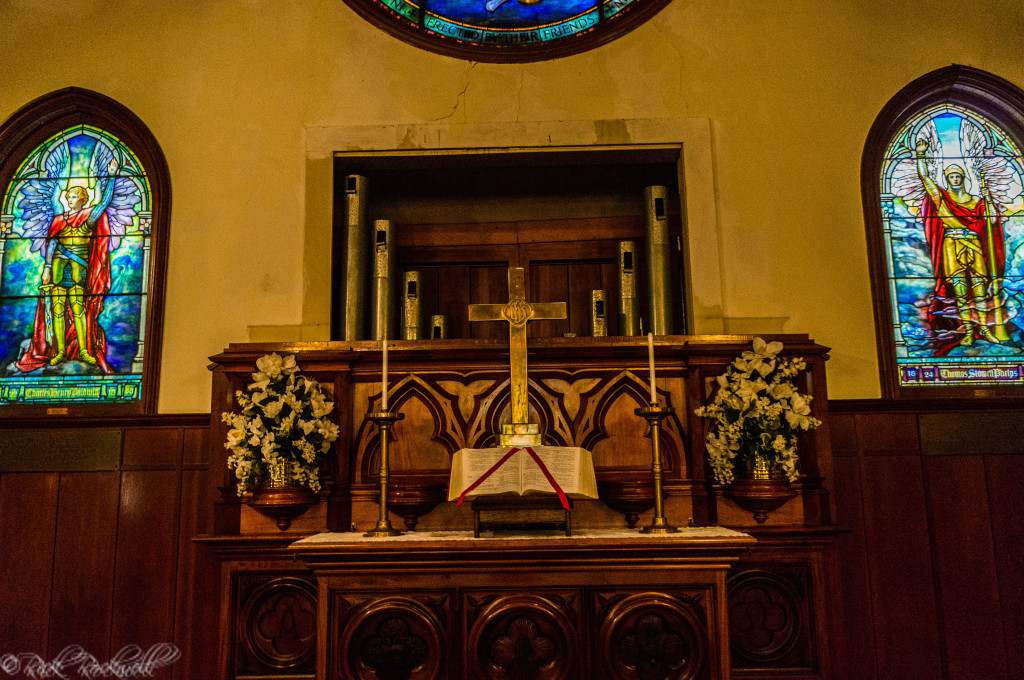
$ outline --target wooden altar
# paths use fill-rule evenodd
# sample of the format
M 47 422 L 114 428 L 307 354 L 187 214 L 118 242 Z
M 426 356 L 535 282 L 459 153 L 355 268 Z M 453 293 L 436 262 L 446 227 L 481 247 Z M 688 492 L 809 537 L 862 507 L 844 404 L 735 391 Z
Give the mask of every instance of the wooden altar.
M 800 439 L 801 477 L 795 495 L 760 525 L 708 480 L 703 443 L 708 425 L 692 411 L 710 397 L 715 377 L 753 341 L 748 336 L 659 336 L 655 344 L 659 400 L 676 411 L 662 426 L 666 519 L 678 527 L 726 526 L 757 538 L 756 545 L 736 534 L 715 545 L 662 537 L 592 538 L 597 533 L 643 526 L 652 516 L 651 447 L 646 423 L 633 412 L 649 401 L 645 337 L 531 339 L 529 410 L 551 445 L 584 447 L 593 453 L 601 500 L 577 500 L 573 514 L 574 536 L 525 542 L 429 538 L 435 532 L 472 532 L 473 510 L 443 500 L 451 456 L 458 449 L 488 447 L 510 411 L 507 343 L 494 340 L 389 341 L 389 405 L 406 416 L 393 428 L 389 501 L 394 527 L 416 529 L 406 541 L 307 539 L 316 534 L 339 536 L 372 528 L 378 516 L 377 431 L 364 418 L 381 400 L 381 350 L 379 342 L 235 344 L 214 358 L 211 444 L 223 462 L 226 430 L 218 415 L 234 408 L 233 394 L 250 382 L 256 359 L 268 353 L 295 354 L 303 373 L 318 380 L 337 405 L 333 415 L 342 433 L 322 474 L 324 500 L 294 520 L 286 532 L 239 500 L 227 465 L 211 490 L 215 506 L 215 534 L 200 538 L 223 559 L 221 678 L 393 676 L 353 673 L 337 648 L 371 643 L 352 632 L 357 619 L 374 631 L 389 619 L 372 602 L 387 601 L 412 618 L 387 630 L 445 642 L 444 670 L 431 675 L 412 669 L 392 677 L 513 677 L 475 673 L 480 643 L 493 644 L 520 618 L 509 614 L 477 636 L 474 619 L 498 601 L 545 614 L 531 623 L 517 623 L 516 631 L 558 640 L 569 630 L 588 646 L 529 678 L 638 677 L 636 669 L 613 671 L 591 654 L 607 653 L 608 632 L 601 627 L 619 600 L 643 604 L 632 619 L 620 611 L 625 632 L 650 613 L 646 625 L 706 630 L 707 670 L 685 677 L 737 677 L 826 678 L 828 669 L 831 515 L 826 481 L 831 475 L 825 376 L 826 349 L 802 335 L 781 335 L 785 355 L 801 356 L 808 364 L 798 387 L 813 396 L 812 411 L 825 424 Z M 258 623 L 285 616 L 297 627 L 287 635 L 270 636 Z M 594 541 L 593 549 L 579 550 L 581 536 Z
M 326 678 L 577 678 L 581 679 L 650 677 L 695 678 L 730 678 L 725 586 L 727 568 L 754 539 L 745 534 L 720 528 L 693 528 L 677 536 L 646 537 L 622 530 L 593 530 L 572 538 L 524 536 L 474 541 L 469 532 L 414 533 L 392 539 L 366 542 L 359 534 L 318 534 L 295 543 L 289 549 L 317 575 L 320 585 L 319 618 L 325 627 L 319 639 L 317 675 Z

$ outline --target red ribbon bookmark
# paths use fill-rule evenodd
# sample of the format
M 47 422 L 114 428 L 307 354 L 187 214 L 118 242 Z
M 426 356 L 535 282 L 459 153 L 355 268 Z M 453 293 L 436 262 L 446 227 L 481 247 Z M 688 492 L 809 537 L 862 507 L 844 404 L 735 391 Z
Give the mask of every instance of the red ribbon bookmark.
M 567 498 L 564 492 L 554 479 L 545 465 L 531 446 L 524 449 L 534 460 L 557 495 L 563 508 L 567 511 L 571 509 Z M 466 495 L 476 488 L 505 463 L 509 458 L 522 449 L 518 448 L 512 448 L 496 463 L 472 484 L 461 493 L 456 505 L 461 505 Z

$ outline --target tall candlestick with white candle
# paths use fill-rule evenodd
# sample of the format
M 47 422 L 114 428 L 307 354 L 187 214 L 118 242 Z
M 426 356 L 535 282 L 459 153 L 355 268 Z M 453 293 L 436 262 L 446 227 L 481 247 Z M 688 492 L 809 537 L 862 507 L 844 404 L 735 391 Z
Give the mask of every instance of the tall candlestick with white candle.
M 382 411 L 387 412 L 388 410 L 388 350 L 386 340 L 382 341 L 383 348 L 382 363 Z
M 653 333 L 648 333 L 649 374 L 650 390 L 650 401 L 651 405 L 657 405 L 655 378 L 654 353 Z

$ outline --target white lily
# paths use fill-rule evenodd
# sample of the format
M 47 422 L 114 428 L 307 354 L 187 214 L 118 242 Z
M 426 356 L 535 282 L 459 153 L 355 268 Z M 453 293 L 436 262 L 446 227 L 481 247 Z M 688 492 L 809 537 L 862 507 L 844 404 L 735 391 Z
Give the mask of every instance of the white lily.
M 283 408 L 285 403 L 284 399 L 265 404 L 264 407 L 264 414 L 270 418 L 277 418 Z
M 260 373 L 268 378 L 273 379 L 280 376 L 283 362 L 281 356 L 275 353 L 264 356 L 257 360 L 256 365 Z M 258 380 L 263 379 L 253 376 Z
M 224 446 L 229 449 L 228 466 L 238 479 L 237 491 L 241 495 L 252 488 L 252 479 L 257 470 L 264 470 L 269 466 L 284 462 L 291 466 L 295 480 L 319 492 L 319 472 L 323 455 L 338 437 L 338 426 L 324 418 L 333 410 L 334 403 L 327 401 L 318 383 L 299 375 L 299 368 L 294 355 L 283 357 L 273 353 L 256 360 L 257 371 L 252 373 L 253 382 L 249 384 L 246 391 L 237 391 L 235 396 L 241 413 L 224 412 L 221 416 L 223 422 L 229 425 Z
M 706 450 L 715 479 L 722 484 L 731 483 L 739 460 L 756 451 L 776 462 L 792 482 L 798 478 L 797 431 L 813 429 L 821 423 L 812 417 L 809 405 L 810 398 L 800 394 L 791 380 L 807 367 L 801 358 L 778 358 L 783 348 L 782 343 L 775 341 L 769 343 L 758 337 L 753 340 L 750 350 L 745 351 L 728 365 L 724 373 L 716 378 L 717 390 L 711 403 L 696 409 L 697 415 L 714 420 L 714 429 L 706 436 Z

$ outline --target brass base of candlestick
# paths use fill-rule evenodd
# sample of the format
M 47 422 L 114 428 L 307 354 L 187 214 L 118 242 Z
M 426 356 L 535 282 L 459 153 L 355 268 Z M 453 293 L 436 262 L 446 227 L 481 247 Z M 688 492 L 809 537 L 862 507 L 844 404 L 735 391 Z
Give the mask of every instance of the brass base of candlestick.
M 365 537 L 376 538 L 392 537 L 402 535 L 402 531 L 391 526 L 388 508 L 389 452 L 389 432 L 391 427 L 395 422 L 404 418 L 404 414 L 390 411 L 374 411 L 366 414 L 366 418 L 377 423 L 380 432 L 381 444 L 379 473 L 380 483 L 380 516 L 375 528 L 363 534 Z
M 663 506 L 662 469 L 660 450 L 660 424 L 663 419 L 674 413 L 674 408 L 667 406 L 661 406 L 653 402 L 650 406 L 635 409 L 635 414 L 644 417 L 649 423 L 651 429 L 652 451 L 652 473 L 654 484 L 655 506 L 655 513 L 651 524 L 640 531 L 645 534 L 666 534 L 680 532 L 677 528 L 668 524 L 664 517 Z
M 645 534 L 661 534 L 680 533 L 679 529 L 666 523 L 665 518 L 654 518 L 651 525 L 646 526 L 640 530 L 640 533 Z M 661 519 L 660 523 L 656 520 Z
M 403 534 L 403 532 L 393 527 L 388 522 L 388 525 L 384 527 L 379 527 L 364 533 L 363 536 L 373 538 L 379 538 L 399 536 Z

